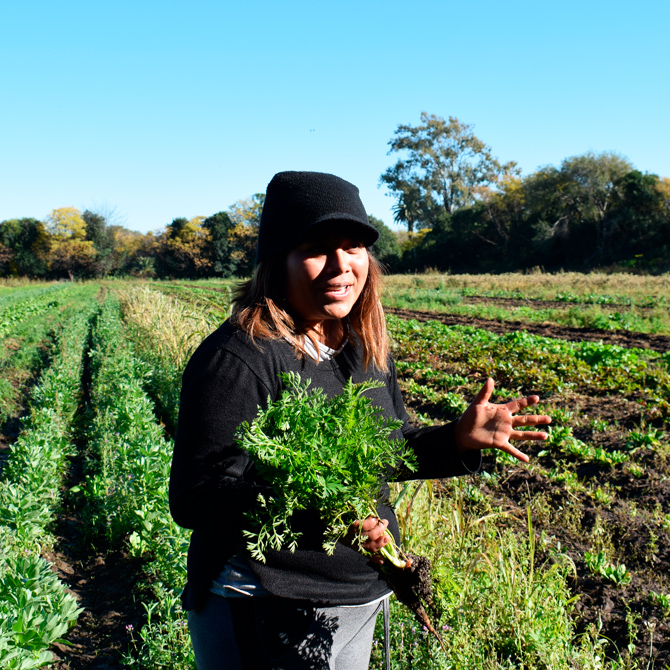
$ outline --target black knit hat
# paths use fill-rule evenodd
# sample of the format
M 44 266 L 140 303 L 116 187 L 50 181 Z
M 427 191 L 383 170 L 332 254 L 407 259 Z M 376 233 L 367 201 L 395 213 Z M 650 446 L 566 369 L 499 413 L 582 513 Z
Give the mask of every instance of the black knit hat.
M 336 224 L 349 224 L 361 237 L 361 241 L 367 246 L 373 245 L 379 235 L 377 229 L 370 224 L 356 186 L 334 175 L 325 173 L 288 171 L 276 174 L 268 185 L 260 222 L 257 250 L 257 261 L 262 261 L 276 254 L 290 249 L 300 243 L 308 233 L 328 223 L 328 232 L 336 232 L 341 228 Z

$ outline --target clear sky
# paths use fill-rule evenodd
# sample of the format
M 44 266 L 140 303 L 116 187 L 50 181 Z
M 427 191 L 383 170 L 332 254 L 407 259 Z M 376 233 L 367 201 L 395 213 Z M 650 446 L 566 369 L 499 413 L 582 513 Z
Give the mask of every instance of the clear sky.
M 54 207 L 115 208 L 129 228 L 144 232 L 162 228 L 177 216 L 210 215 L 264 189 L 275 172 L 288 169 L 330 171 L 358 185 L 368 212 L 392 224 L 392 200 L 378 184 L 381 173 L 395 161 L 386 146 L 398 124 L 418 124 L 422 111 L 467 122 L 501 161 L 517 160 L 524 174 L 587 151 L 617 151 L 643 171 L 670 177 L 670 3 L 665 0 L 565 0 L 561 3 L 520 0 L 455 2 L 448 0 L 356 0 L 287 2 L 204 0 L 185 2 L 142 0 L 6 0 L 0 4 L 0 220 L 28 216 L 43 219 Z

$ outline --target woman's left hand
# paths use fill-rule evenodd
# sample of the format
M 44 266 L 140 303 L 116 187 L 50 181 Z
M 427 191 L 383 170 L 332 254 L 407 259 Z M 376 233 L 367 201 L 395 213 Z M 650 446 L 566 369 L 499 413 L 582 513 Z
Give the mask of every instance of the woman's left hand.
M 530 458 L 510 444 L 510 440 L 545 440 L 549 435 L 545 432 L 522 431 L 515 429 L 523 426 L 534 426 L 551 423 L 551 417 L 544 415 L 514 415 L 519 410 L 538 403 L 540 398 L 535 395 L 513 400 L 503 404 L 494 404 L 489 402 L 494 386 L 494 380 L 489 377 L 472 403 L 456 423 L 456 442 L 460 451 L 490 449 L 500 449 L 526 463 Z

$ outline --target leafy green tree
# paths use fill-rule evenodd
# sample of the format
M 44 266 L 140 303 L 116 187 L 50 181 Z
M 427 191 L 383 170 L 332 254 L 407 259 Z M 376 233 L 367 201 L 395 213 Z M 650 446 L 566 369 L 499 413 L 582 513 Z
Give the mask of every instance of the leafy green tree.
M 637 170 L 632 170 L 619 181 L 615 201 L 612 206 L 611 221 L 612 232 L 609 247 L 609 259 L 613 262 L 629 266 L 662 271 L 670 268 L 670 198 L 665 197 L 662 180 L 652 174 L 644 174 Z
M 256 247 L 261 215 L 265 199 L 265 193 L 256 193 L 249 198 L 237 201 L 228 210 L 229 219 L 234 225 L 229 229 L 227 237 L 228 251 L 228 270 L 229 276 L 238 276 L 242 277 L 250 275 L 255 265 Z
M 401 251 L 396 234 L 381 220 L 369 214 L 368 220 L 379 232 L 379 238 L 372 247 L 371 251 L 374 257 L 385 265 L 391 271 L 398 270 L 401 257 Z
M 202 224 L 210 230 L 212 237 L 212 244 L 211 251 L 214 273 L 227 277 L 237 276 L 242 277 L 250 275 L 254 267 L 259 224 L 265 195 L 258 193 L 246 199 L 238 201 L 225 212 L 220 212 L 206 219 Z
M 0 243 L 0 276 L 7 276 L 9 273 L 9 265 L 13 255 L 12 250 L 1 242 Z
M 165 232 L 158 238 L 155 250 L 155 268 L 158 275 L 166 277 L 179 278 L 198 278 L 210 275 L 212 263 L 208 252 L 211 242 L 209 231 L 203 225 L 203 217 L 196 217 L 190 220 L 182 217 L 173 220 L 166 228 Z
M 238 223 L 230 231 L 228 240 L 231 262 L 234 269 L 233 275 L 240 277 L 244 277 L 248 276 L 252 273 L 255 263 L 258 234 L 258 226 Z
M 566 158 L 559 168 L 551 166 L 543 168 L 525 180 L 524 185 L 527 218 L 534 231 L 534 242 L 536 249 L 549 258 L 549 264 L 564 267 L 592 266 L 606 262 L 609 257 L 608 247 L 614 231 L 612 213 L 614 204 L 619 198 L 622 178 L 634 168 L 627 159 L 610 152 L 598 154 L 589 152 L 583 155 Z
M 91 266 L 92 273 L 98 277 L 104 277 L 115 270 L 117 266 L 115 230 L 108 223 L 107 217 L 103 214 L 86 210 L 81 216 L 85 223 L 85 230 L 86 238 L 92 242 L 96 253 L 95 258 Z
M 202 222 L 202 227 L 209 231 L 210 237 L 209 254 L 211 262 L 211 267 L 214 274 L 223 277 L 230 277 L 235 275 L 236 269 L 236 262 L 231 256 L 232 251 L 229 238 L 231 231 L 235 225 L 227 212 L 219 212 L 207 218 Z
M 50 237 L 43 222 L 33 218 L 4 220 L 0 225 L 0 244 L 3 250 L 0 271 L 3 275 L 42 277 L 46 275 L 48 270 L 48 258 L 50 246 Z
M 485 189 L 496 183 L 503 175 L 517 172 L 515 163 L 500 164 L 493 156 L 490 148 L 474 135 L 471 125 L 462 123 L 456 117 L 450 117 L 448 122 L 440 117 L 422 112 L 420 125 L 415 126 L 399 124 L 395 132 L 395 137 L 389 141 L 390 154 L 396 152 L 403 154 L 401 158 L 380 177 L 397 198 L 397 220 L 407 223 L 409 233 L 413 232 L 415 226 L 421 227 L 430 226 L 434 218 L 441 214 L 449 215 L 460 208 L 474 203 Z
M 54 237 L 62 239 L 76 239 L 81 240 L 85 239 L 86 233 L 86 223 L 82 217 L 81 211 L 74 207 L 61 207 L 53 210 L 46 218 L 45 222 L 48 230 Z
M 93 263 L 95 259 L 95 249 L 90 241 L 72 237 L 74 238 L 60 239 L 56 238 L 52 243 L 49 256 L 49 267 L 53 275 L 60 277 L 66 276 L 73 282 L 77 277 L 88 276 L 92 274 Z
M 166 228 L 166 232 L 169 239 L 180 239 L 183 234 L 188 234 L 188 228 L 189 220 L 184 217 L 179 217 L 174 219 Z
M 93 265 L 96 256 L 96 252 L 93 241 L 86 239 L 86 224 L 80 211 L 73 207 L 64 207 L 53 210 L 46 218 L 46 225 L 51 235 L 51 243 L 49 255 L 49 268 L 55 276 L 67 275 L 72 282 L 76 276 L 87 276 L 93 274 Z
M 397 202 L 393 207 L 394 217 L 394 222 L 406 225 L 410 235 L 414 233 L 415 227 L 421 227 L 424 222 L 429 220 L 428 211 L 435 208 L 432 199 L 424 203 L 420 187 L 416 184 L 409 183 L 399 175 L 395 182 L 395 187 Z
M 589 152 L 583 155 L 565 159 L 561 166 L 560 172 L 571 194 L 573 206 L 583 220 L 593 222 L 596 231 L 597 243 L 596 255 L 603 259 L 607 257 L 607 247 L 612 231 L 610 212 L 620 192 L 623 177 L 634 169 L 627 159 L 614 153 L 606 152 L 599 154 Z

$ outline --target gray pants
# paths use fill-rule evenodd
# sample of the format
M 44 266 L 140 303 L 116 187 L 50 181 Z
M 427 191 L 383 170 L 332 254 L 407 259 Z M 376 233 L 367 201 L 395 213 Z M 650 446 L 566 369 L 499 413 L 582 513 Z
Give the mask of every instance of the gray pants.
M 225 598 L 211 593 L 205 609 L 189 612 L 189 629 L 199 670 L 368 670 L 376 617 L 382 606 L 382 602 L 359 607 L 314 607 L 304 601 L 295 601 L 273 597 Z

